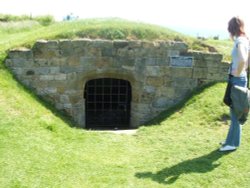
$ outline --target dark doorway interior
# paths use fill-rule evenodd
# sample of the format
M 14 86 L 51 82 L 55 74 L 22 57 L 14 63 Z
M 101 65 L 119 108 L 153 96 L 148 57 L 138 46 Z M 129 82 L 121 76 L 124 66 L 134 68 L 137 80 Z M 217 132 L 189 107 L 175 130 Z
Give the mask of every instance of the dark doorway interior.
M 130 113 L 131 93 L 131 87 L 129 82 L 125 80 L 120 79 L 106 78 L 99 79 L 95 79 L 88 81 L 85 87 L 84 95 L 85 99 L 86 123 L 86 128 L 101 129 L 113 129 L 115 128 L 120 129 L 129 128 Z

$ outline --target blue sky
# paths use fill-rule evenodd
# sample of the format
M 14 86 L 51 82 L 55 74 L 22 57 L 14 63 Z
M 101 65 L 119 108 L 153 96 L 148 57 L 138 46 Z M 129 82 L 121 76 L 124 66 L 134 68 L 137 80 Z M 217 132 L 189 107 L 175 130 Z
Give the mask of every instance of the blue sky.
M 248 33 L 250 26 L 250 10 L 247 0 L 239 0 L 235 1 L 229 0 L 159 0 L 82 0 L 24 0 L 0 0 L 0 13 L 7 14 L 13 14 L 17 15 L 26 14 L 35 16 L 49 14 L 54 16 L 58 21 L 63 19 L 64 16 L 71 13 L 82 18 L 116 17 L 124 18 L 130 20 L 138 21 L 155 24 L 171 28 L 181 32 L 195 36 L 206 36 L 206 37 L 219 35 L 222 38 L 228 38 L 227 25 L 229 19 L 234 16 L 241 16 L 245 21 Z

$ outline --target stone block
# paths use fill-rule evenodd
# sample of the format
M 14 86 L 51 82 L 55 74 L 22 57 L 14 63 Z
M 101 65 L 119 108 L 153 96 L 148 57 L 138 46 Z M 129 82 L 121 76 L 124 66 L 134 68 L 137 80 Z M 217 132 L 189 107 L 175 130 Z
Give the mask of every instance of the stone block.
M 39 79 L 42 81 L 49 81 L 54 80 L 54 75 L 42 75 L 38 77 L 40 78 Z
M 80 65 L 83 66 L 88 67 L 89 66 L 93 66 L 93 64 L 97 62 L 97 57 L 89 57 L 83 56 L 85 57 L 80 57 Z
M 164 75 L 165 74 L 161 71 L 161 67 L 159 66 L 146 66 L 146 70 L 145 75 L 148 76 L 158 76 L 159 77 Z
M 174 79 L 168 76 L 165 76 L 164 79 L 164 86 L 167 87 L 172 87 L 173 80 Z
M 192 89 L 196 87 L 197 87 L 197 79 L 187 78 L 174 78 L 172 84 L 173 87 L 177 88 L 181 88 Z
M 32 59 L 24 59 L 20 58 L 16 58 L 11 60 L 12 67 L 24 67 L 24 68 L 28 67 L 32 67 L 33 63 L 34 63 Z
M 206 68 L 208 66 L 207 61 L 203 60 L 199 60 L 195 59 L 194 62 L 194 67 L 202 68 Z
M 70 72 L 72 73 L 68 73 L 67 76 L 67 80 L 77 80 L 77 73 L 75 72 Z
M 82 106 L 84 106 L 84 102 L 81 107 L 73 107 L 72 110 L 72 114 L 74 121 L 78 124 L 76 125 L 82 128 L 85 128 L 85 112 Z
M 116 67 L 119 66 L 124 66 L 122 65 L 129 66 L 135 66 L 136 62 L 136 59 L 135 58 L 131 58 L 126 56 L 122 57 L 115 57 L 113 60 L 114 64 Z
M 74 54 L 74 50 L 73 45 L 71 40 L 60 40 L 58 45 L 59 47 L 60 55 L 64 57 L 67 57 L 73 54 Z
M 49 69 L 49 73 L 52 74 L 58 74 L 60 71 L 60 67 L 50 67 Z
M 220 62 L 222 61 L 223 56 L 221 54 L 215 53 L 208 53 L 204 55 L 203 53 L 203 56 L 205 61 Z
M 97 39 L 93 40 L 89 46 L 91 47 L 98 48 L 102 48 L 100 49 L 104 48 L 107 48 L 112 49 L 113 47 L 113 41 L 109 40 L 101 39 Z
M 215 73 L 219 72 L 219 67 L 208 67 L 207 70 L 208 73 Z
M 79 94 L 73 94 L 75 95 L 72 95 L 69 97 L 70 103 L 73 105 L 81 103 L 79 104 L 83 105 L 82 99 L 83 101 L 83 95 Z
M 153 57 L 148 57 L 150 58 L 145 58 L 145 65 L 148 66 L 148 65 L 152 66 L 156 66 L 157 64 L 157 59 Z
M 164 96 L 163 97 L 168 99 L 169 100 L 174 98 L 175 96 L 175 88 L 173 87 L 161 87 L 159 92 L 160 96 Z
M 192 78 L 193 70 L 193 68 L 189 67 L 171 67 L 170 70 L 172 79 L 173 78 Z
M 35 69 L 35 70 L 38 75 L 50 75 L 50 67 L 39 67 Z
M 135 41 L 128 41 L 128 47 L 133 49 L 136 48 L 141 48 L 142 44 L 141 41 L 133 40 Z
M 19 48 L 21 49 L 14 49 L 9 51 L 8 56 L 11 59 L 33 59 L 33 54 L 31 49 L 23 48 Z
M 142 44 L 142 48 L 146 48 L 145 49 L 149 48 L 153 48 L 154 46 L 154 44 L 152 42 L 148 41 L 142 41 L 141 44 Z
M 174 42 L 172 46 L 170 47 L 172 48 L 179 51 L 180 53 L 187 52 L 188 48 L 188 45 L 186 43 L 182 42 Z
M 55 80 L 67 80 L 67 74 L 61 74 L 63 73 L 59 74 L 55 74 L 54 77 Z
M 60 95 L 60 102 L 63 103 L 67 104 L 70 103 L 69 96 L 64 94 L 62 95 Z
M 23 74 L 24 74 L 24 69 L 19 67 L 12 67 L 11 70 L 15 75 L 19 76 Z
M 74 49 L 84 49 L 88 47 L 90 44 L 91 46 L 92 40 L 87 38 L 83 38 L 81 39 L 73 39 L 71 42 Z
M 97 48 L 91 47 L 92 48 L 88 48 L 85 52 L 85 56 L 88 57 L 101 57 L 102 56 L 102 52 L 101 48 Z
M 206 78 L 208 73 L 208 69 L 206 68 L 197 68 L 195 67 L 193 71 L 193 78 Z
M 49 66 L 49 61 L 46 59 L 35 58 L 34 61 L 34 66 L 39 67 Z
M 70 66 L 79 66 L 80 64 L 80 57 L 75 55 L 70 55 L 67 59 L 67 64 Z
M 27 76 L 32 76 L 36 74 L 35 70 L 29 69 L 25 70 L 26 69 L 21 69 L 24 70 L 26 77 Z
M 165 58 L 163 57 L 161 58 L 156 58 L 156 65 L 163 66 L 169 66 L 169 58 Z
M 167 54 L 168 57 L 175 56 L 179 56 L 180 54 L 181 53 L 177 50 L 169 50 L 168 49 Z
M 115 52 L 113 48 L 103 47 L 101 50 L 101 56 L 104 57 L 113 57 L 115 53 Z
M 116 49 L 120 48 L 124 48 L 128 46 L 129 42 L 126 40 L 115 40 L 113 43 L 114 48 Z
M 122 65 L 122 69 L 126 69 L 125 70 L 134 72 L 135 70 L 135 66 L 130 66 Z
M 67 62 L 68 58 L 49 58 L 51 59 L 47 59 L 46 61 L 48 65 L 53 66 L 63 66 L 67 64 Z
M 44 93 L 51 94 L 56 94 L 57 93 L 57 89 L 55 88 L 45 88 L 43 89 Z
M 154 87 L 160 87 L 164 85 L 164 78 L 160 76 L 159 77 L 157 76 L 154 77 L 150 76 L 146 78 L 146 84 L 149 85 L 153 86 Z
M 152 106 L 155 108 L 161 108 L 166 109 L 169 105 L 169 98 L 163 97 L 159 97 L 157 98 L 152 102 Z

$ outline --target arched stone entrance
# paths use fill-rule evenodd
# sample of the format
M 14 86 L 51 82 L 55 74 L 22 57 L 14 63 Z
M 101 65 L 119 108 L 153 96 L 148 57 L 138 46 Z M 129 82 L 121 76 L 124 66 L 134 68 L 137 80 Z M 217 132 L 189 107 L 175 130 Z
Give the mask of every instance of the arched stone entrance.
M 222 55 L 214 53 L 205 53 L 189 51 L 187 44 L 182 42 L 164 41 L 144 41 L 104 40 L 76 39 L 78 40 L 37 41 L 31 49 L 14 49 L 9 52 L 5 62 L 6 66 L 12 71 L 16 78 L 26 86 L 32 89 L 36 94 L 52 104 L 59 110 L 63 111 L 74 120 L 76 126 L 84 128 L 97 126 L 105 128 L 111 127 L 125 127 L 136 128 L 142 125 L 179 102 L 196 87 L 200 87 L 203 84 L 216 81 L 225 81 L 228 68 L 228 63 L 221 63 Z M 125 92 L 115 93 L 125 88 Z
M 105 129 L 116 128 L 120 129 L 125 128 L 130 128 L 130 119 L 131 97 L 131 87 L 130 82 L 122 79 L 106 78 L 99 78 L 97 79 L 93 79 L 88 81 L 85 86 L 84 93 L 85 102 L 86 124 L 86 128 L 100 128 Z

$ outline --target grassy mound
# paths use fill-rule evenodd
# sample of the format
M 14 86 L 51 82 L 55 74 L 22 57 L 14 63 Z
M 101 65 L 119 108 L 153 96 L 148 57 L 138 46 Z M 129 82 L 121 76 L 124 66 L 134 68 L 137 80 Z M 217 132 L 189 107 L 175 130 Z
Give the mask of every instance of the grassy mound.
M 17 30 L 12 33 L 5 32 L 5 37 L 0 34 L 0 107 L 0 187 L 141 187 L 189 187 L 248 187 L 250 182 L 249 172 L 250 168 L 249 157 L 250 138 L 249 123 L 244 126 L 242 144 L 236 152 L 224 154 L 217 152 L 219 142 L 225 138 L 229 124 L 228 109 L 221 103 L 226 83 L 219 83 L 208 86 L 196 92 L 187 100 L 171 111 L 165 112 L 148 126 L 141 126 L 134 135 L 127 135 L 104 132 L 87 131 L 70 127 L 68 123 L 51 110 L 34 95 L 19 84 L 2 64 L 5 56 L 5 51 L 11 48 L 24 45 L 32 45 L 38 38 L 46 38 L 51 39 L 65 37 L 82 37 L 91 28 L 106 28 L 106 37 L 108 33 L 114 30 L 107 29 L 116 26 L 122 33 L 127 37 L 144 36 L 140 34 L 131 34 L 141 27 L 139 23 L 130 28 L 130 32 L 126 33 L 121 29 L 123 21 L 119 20 L 113 23 L 109 20 L 84 20 L 86 21 L 66 22 L 56 23 L 49 26 L 36 26 L 32 29 Z M 148 30 L 142 29 L 140 33 L 157 29 L 150 25 Z M 162 28 L 161 33 L 167 32 Z M 106 23 L 110 21 L 110 27 Z M 89 29 L 85 28 L 87 24 Z

